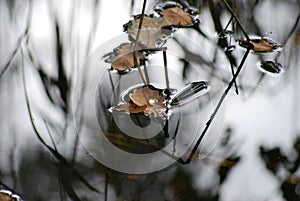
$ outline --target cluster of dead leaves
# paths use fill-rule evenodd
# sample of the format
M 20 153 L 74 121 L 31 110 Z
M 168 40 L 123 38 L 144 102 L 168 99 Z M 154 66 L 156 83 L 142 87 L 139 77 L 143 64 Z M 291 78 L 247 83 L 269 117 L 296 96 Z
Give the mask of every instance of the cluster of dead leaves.
M 149 15 L 139 15 L 135 16 L 133 20 L 124 25 L 124 30 L 128 33 L 131 43 L 127 43 L 123 44 L 116 48 L 112 52 L 107 55 L 109 59 L 105 59 L 106 62 L 111 63 L 111 67 L 119 71 L 124 71 L 140 66 L 146 59 L 147 54 L 151 49 L 158 48 L 165 44 L 166 40 L 170 37 L 171 33 L 175 30 L 174 27 L 178 28 L 183 27 L 190 27 L 196 23 L 195 16 L 196 12 L 191 9 L 187 7 L 186 8 L 176 3 L 166 3 L 168 4 L 156 6 L 155 10 L 159 16 L 157 18 L 155 14 Z M 140 21 L 143 16 L 142 24 L 140 30 L 139 27 Z M 137 41 L 138 36 L 138 45 L 134 45 Z M 133 47 L 138 46 L 136 49 Z
M 144 112 L 144 114 L 156 117 L 160 117 L 163 116 L 166 110 L 166 105 L 165 107 L 164 102 L 166 98 L 166 96 L 162 95 L 158 89 L 156 89 L 148 87 L 143 87 L 141 88 L 136 89 L 131 93 L 129 94 L 130 100 L 130 102 L 121 104 L 115 109 L 118 111 L 124 111 L 135 114 L 138 113 Z
M 183 27 L 189 27 L 195 24 L 196 21 L 195 18 L 187 8 L 185 9 L 181 6 L 175 3 L 172 7 L 168 6 L 163 7 L 159 6 L 159 9 L 155 9 L 159 16 L 160 17 L 154 17 L 155 15 L 148 16 L 144 15 L 139 37 L 138 39 L 138 43 L 148 48 L 153 48 L 161 46 L 161 44 L 165 44 L 162 42 L 174 31 L 174 27 L 178 28 Z M 137 34 L 139 29 L 139 25 L 142 15 L 137 15 L 133 20 L 128 23 L 124 25 L 124 30 L 128 32 L 131 40 L 136 41 L 137 39 Z

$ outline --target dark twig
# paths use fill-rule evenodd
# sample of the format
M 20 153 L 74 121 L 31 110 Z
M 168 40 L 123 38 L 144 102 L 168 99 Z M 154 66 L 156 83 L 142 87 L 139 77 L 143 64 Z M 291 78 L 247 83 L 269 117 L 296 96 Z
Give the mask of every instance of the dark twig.
M 137 63 L 137 48 L 140 35 L 140 33 L 142 26 L 144 16 L 147 0 L 144 0 L 143 5 L 142 12 L 138 28 L 137 33 L 136 40 L 134 46 L 134 50 L 133 48 L 134 54 L 133 53 L 134 59 L 134 66 L 137 67 L 140 75 L 144 84 L 147 85 L 148 85 L 147 81 L 142 72 L 141 68 Z
M 231 81 L 229 82 L 228 86 L 225 90 L 218 103 L 215 109 L 207 122 L 205 127 L 195 145 L 192 151 L 186 161 L 181 160 L 183 159 L 178 159 L 178 162 L 185 164 L 189 164 L 194 157 L 199 146 L 201 142 L 208 130 L 212 122 L 220 108 L 227 95 L 234 83 L 239 74 L 242 69 L 243 66 L 250 51 L 250 49 L 247 49 L 247 50 L 241 61 L 239 66 Z
M 164 48 L 163 51 L 163 55 L 164 69 L 165 73 L 166 87 L 169 92 L 169 79 L 168 74 L 167 59 L 166 48 Z
M 233 20 L 233 16 L 231 16 L 231 17 L 227 24 L 223 30 L 222 33 L 225 33 L 228 27 L 232 21 Z M 233 77 L 234 75 L 234 69 L 232 59 L 228 59 L 230 63 L 231 71 Z M 235 89 L 237 96 L 239 93 L 237 83 L 236 81 L 234 83 Z M 231 57 L 231 52 L 229 51 L 225 51 L 226 56 L 229 58 Z M 231 35 L 230 37 L 229 46 L 231 45 Z
M 43 117 L 43 121 L 45 125 L 49 136 L 51 140 L 53 146 L 56 151 L 57 151 L 57 148 L 52 135 L 48 125 L 45 119 Z
M 230 65 L 232 76 L 234 76 L 234 72 L 235 74 L 234 69 L 234 68 L 231 60 L 229 60 L 230 64 Z M 235 89 L 237 96 L 239 93 L 239 92 L 236 80 L 234 82 Z
M 107 201 L 108 199 L 108 180 L 109 178 L 108 173 L 105 173 L 105 181 L 104 196 L 104 201 Z
M 250 39 L 242 24 L 239 19 L 234 12 L 226 0 L 222 0 L 222 1 L 225 5 L 229 11 L 235 19 L 240 28 L 248 41 L 250 41 Z

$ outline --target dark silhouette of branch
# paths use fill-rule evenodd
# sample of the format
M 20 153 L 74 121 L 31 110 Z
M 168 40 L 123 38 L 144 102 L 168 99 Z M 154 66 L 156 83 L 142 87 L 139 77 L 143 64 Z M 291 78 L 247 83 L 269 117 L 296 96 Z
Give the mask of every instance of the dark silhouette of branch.
M 236 72 L 225 90 L 218 103 L 216 107 L 211 116 L 207 122 L 205 127 L 193 148 L 191 153 L 186 161 L 185 161 L 181 158 L 177 161 L 183 164 L 189 164 L 194 157 L 202 140 L 206 134 L 211 124 L 220 108 L 227 95 L 234 83 L 236 79 L 241 71 L 243 66 L 250 51 L 250 49 L 247 49 L 246 53 L 244 55 Z

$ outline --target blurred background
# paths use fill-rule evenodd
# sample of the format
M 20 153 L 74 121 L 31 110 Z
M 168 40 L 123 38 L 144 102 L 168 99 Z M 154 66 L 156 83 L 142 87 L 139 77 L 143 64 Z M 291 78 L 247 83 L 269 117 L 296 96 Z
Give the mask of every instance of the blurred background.
M 283 45 L 282 51 L 265 54 L 250 53 L 237 80 L 238 96 L 232 87 L 223 105 L 222 128 L 218 126 L 212 130 L 217 137 L 209 140 L 217 142 L 204 157 L 197 158 L 187 165 L 176 163 L 163 170 L 147 174 L 132 175 L 118 172 L 105 167 L 95 160 L 82 144 L 78 136 L 73 117 L 72 99 L 77 78 L 82 72 L 82 67 L 91 54 L 101 45 L 123 33 L 123 25 L 132 19 L 132 15 L 141 13 L 143 1 L 133 0 L 87 0 L 83 1 L 33 0 L 29 1 L 1 0 L 0 5 L 0 134 L 0 189 L 7 189 L 19 195 L 26 201 L 49 200 L 130 200 L 142 201 L 155 200 L 184 201 L 188 200 L 219 201 L 248 201 L 252 200 L 269 201 L 293 201 L 300 200 L 300 95 L 299 91 L 300 37 L 300 0 L 232 0 L 228 1 L 245 28 L 249 36 L 269 37 Z M 187 80 L 192 80 L 195 67 L 211 76 L 212 85 L 217 81 L 223 84 L 218 93 L 223 91 L 232 78 L 230 66 L 237 67 L 246 51 L 236 43 L 244 37 L 238 26 L 234 22 L 227 28 L 233 31 L 232 37 L 226 39 L 218 37 L 232 16 L 220 0 L 197 0 L 178 3 L 187 4 L 201 11 L 198 16 L 200 24 L 192 28 L 178 30 L 171 39 L 184 59 L 176 60 L 176 64 L 181 66 L 181 73 Z M 279 73 L 269 73 L 259 67 L 262 60 L 271 60 L 280 63 L 284 69 Z M 147 0 L 146 13 L 151 13 L 155 5 L 165 1 L 155 0 Z M 236 49 L 228 55 L 224 50 L 229 44 L 234 45 Z M 181 36 L 185 36 L 195 43 L 188 43 Z M 211 98 L 218 100 L 219 96 Z

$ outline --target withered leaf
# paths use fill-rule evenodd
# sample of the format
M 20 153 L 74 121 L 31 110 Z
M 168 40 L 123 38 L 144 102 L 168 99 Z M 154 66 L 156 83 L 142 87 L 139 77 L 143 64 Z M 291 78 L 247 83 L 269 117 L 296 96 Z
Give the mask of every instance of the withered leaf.
M 182 8 L 178 7 L 172 7 L 161 11 L 160 14 L 165 19 L 169 21 L 171 21 L 173 26 L 182 26 L 184 27 L 192 25 L 193 23 L 192 19 L 189 13 L 185 12 Z
M 135 104 L 129 103 L 126 103 L 122 104 L 117 107 L 116 108 L 117 111 L 126 111 L 130 113 L 136 114 L 142 112 L 146 109 L 147 105 L 139 106 Z
M 271 52 L 281 47 L 281 45 L 275 42 L 268 38 L 261 38 L 259 39 L 252 39 L 248 41 L 246 40 L 242 41 L 241 40 L 239 44 L 243 47 L 247 48 L 251 48 L 254 52 L 258 52 L 262 53 L 267 52 Z
M 151 89 L 147 87 L 142 88 L 138 89 L 137 89 L 132 92 L 134 93 L 129 94 L 130 98 L 134 104 L 139 105 L 137 106 L 142 106 L 146 105 L 146 108 L 144 109 L 144 113 L 156 116 L 160 116 L 165 112 L 166 108 L 163 103 L 164 99 L 165 101 L 166 96 L 160 94 L 158 90 Z
M 273 45 L 267 42 L 266 40 L 262 39 L 258 42 L 250 41 L 250 42 L 253 46 L 253 50 L 256 52 L 269 52 L 273 50 Z
M 139 66 L 141 65 L 141 61 L 144 60 L 145 60 L 145 56 L 142 51 L 138 50 L 136 52 L 136 61 L 137 66 L 135 66 L 134 57 L 134 53 L 135 53 L 133 49 L 134 47 L 134 45 L 130 43 L 126 43 L 119 46 L 115 51 L 115 56 L 112 60 L 112 65 L 111 63 L 112 68 L 122 71 Z
M 155 47 L 159 46 L 159 45 L 169 33 L 162 31 L 162 29 L 166 27 L 170 27 L 172 24 L 172 22 L 166 19 L 160 18 L 156 18 L 145 16 L 144 15 L 143 19 L 139 37 L 138 42 L 143 45 L 147 47 Z M 127 30 L 129 34 L 131 39 L 135 41 L 137 37 L 138 29 L 140 21 L 140 16 L 127 24 L 125 29 Z

